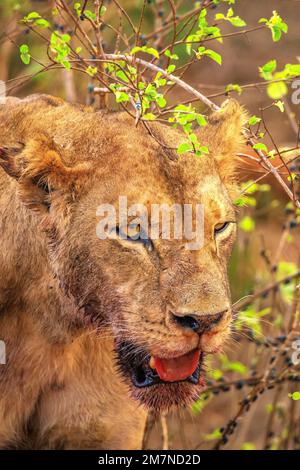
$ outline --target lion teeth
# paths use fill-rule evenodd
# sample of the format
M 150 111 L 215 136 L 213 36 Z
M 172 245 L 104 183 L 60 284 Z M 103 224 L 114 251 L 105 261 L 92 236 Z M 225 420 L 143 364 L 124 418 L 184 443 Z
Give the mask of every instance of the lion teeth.
M 149 365 L 151 369 L 155 369 L 155 360 L 153 356 L 151 356 L 149 363 Z

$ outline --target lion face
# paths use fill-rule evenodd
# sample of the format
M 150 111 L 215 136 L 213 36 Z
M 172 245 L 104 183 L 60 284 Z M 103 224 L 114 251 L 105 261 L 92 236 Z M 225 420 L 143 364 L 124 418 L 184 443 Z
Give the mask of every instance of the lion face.
M 201 367 L 204 354 L 217 351 L 228 334 L 231 317 L 230 296 L 227 275 L 227 264 L 236 233 L 235 214 L 227 192 L 215 169 L 208 173 L 202 162 L 194 161 L 192 167 L 199 166 L 199 179 L 184 178 L 186 161 L 172 165 L 182 167 L 180 186 L 181 198 L 177 193 L 177 188 L 169 187 L 165 178 L 160 177 L 158 165 L 153 165 L 152 172 L 141 163 L 138 175 L 129 171 L 114 176 L 112 183 L 103 194 L 97 182 L 79 205 L 69 230 L 78 237 L 78 245 L 69 250 L 69 236 L 61 249 L 67 251 L 60 258 L 65 258 L 69 252 L 70 266 L 66 271 L 64 265 L 58 276 L 64 277 L 64 273 L 72 271 L 70 278 L 84 280 L 79 289 L 77 282 L 69 287 L 73 296 L 82 302 L 87 313 L 95 322 L 99 321 L 112 327 L 121 372 L 131 385 L 134 394 L 144 403 L 158 408 L 178 400 L 182 401 L 199 391 L 201 383 Z M 202 204 L 204 208 L 204 246 L 196 250 L 186 249 L 186 240 L 142 239 L 135 240 L 131 237 L 125 240 L 118 236 L 101 240 L 97 237 L 95 216 L 98 201 L 105 201 L 118 209 L 119 194 L 126 196 L 129 206 L 137 203 L 148 208 L 150 203 L 171 205 L 177 203 Z M 166 361 L 160 366 L 167 371 L 160 372 L 155 364 L 155 359 Z M 84 247 L 81 242 L 84 233 L 89 238 Z M 148 155 L 154 162 L 158 159 L 157 154 Z M 145 173 L 148 181 L 147 186 L 143 185 Z M 197 361 L 189 354 L 195 352 Z M 137 154 L 138 150 L 133 148 L 133 154 Z M 187 361 L 180 365 L 185 356 Z M 84 249 L 86 259 L 82 259 Z M 116 188 L 112 191 L 114 181 Z M 82 261 L 74 263 L 77 258 Z
M 5 157 L 7 172 L 13 168 L 22 186 L 20 193 L 24 201 L 38 209 L 49 244 L 49 259 L 64 295 L 74 299 L 78 316 L 84 319 L 87 328 L 96 326 L 100 331 L 112 334 L 116 356 L 116 369 L 129 386 L 133 396 L 146 406 L 161 409 L 176 405 L 184 405 L 196 397 L 203 386 L 202 366 L 205 355 L 219 350 L 229 333 L 231 318 L 231 306 L 227 272 L 227 265 L 236 234 L 235 213 L 232 202 L 234 187 L 232 179 L 232 162 L 242 123 L 242 112 L 235 103 L 219 116 L 214 116 L 200 137 L 210 149 L 210 154 L 200 158 L 193 155 L 185 155 L 178 158 L 173 150 L 182 142 L 182 136 L 177 131 L 154 125 L 152 137 L 142 128 L 135 129 L 132 122 L 124 115 L 106 116 L 106 128 L 104 133 L 103 122 L 96 122 L 89 142 L 83 145 L 79 138 L 71 140 L 67 153 L 64 132 L 52 130 L 56 143 L 52 149 L 45 140 L 38 144 L 29 143 L 11 165 Z M 202 204 L 204 225 L 202 247 L 189 250 L 186 236 L 164 238 L 159 227 L 154 240 L 149 236 L 140 238 L 145 227 L 135 223 L 136 218 L 130 212 L 125 225 L 120 222 L 120 196 L 126 199 L 129 208 L 138 204 L 148 215 L 152 214 L 153 204 L 161 207 L 190 204 L 194 226 L 196 222 L 197 205 Z M 107 228 L 107 237 L 100 240 L 98 228 L 103 225 L 103 218 L 99 217 L 99 206 L 105 204 L 114 208 L 115 218 Z M 84 122 L 91 119 L 91 115 L 77 112 L 70 107 L 70 125 L 73 113 Z M 147 224 L 149 234 L 154 221 L 148 217 Z M 127 238 L 120 236 L 123 231 L 128 231 Z M 27 168 L 19 175 L 19 166 Z M 36 158 L 40 152 L 44 158 Z

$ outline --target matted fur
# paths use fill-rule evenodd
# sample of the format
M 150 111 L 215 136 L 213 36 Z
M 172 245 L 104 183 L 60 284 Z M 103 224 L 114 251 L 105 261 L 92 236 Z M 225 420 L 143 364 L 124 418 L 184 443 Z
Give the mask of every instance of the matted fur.
M 234 155 L 240 143 L 241 127 L 245 118 L 237 102 L 229 102 L 198 135 L 202 144 L 209 146 L 210 154 L 200 158 L 193 155 L 176 156 L 176 148 L 184 139 L 178 131 L 152 123 L 152 131 L 166 147 L 162 147 L 141 124 L 136 128 L 129 115 L 95 112 L 88 108 L 66 104 L 63 100 L 43 95 L 30 97 L 24 100 L 10 99 L 0 107 L 0 166 L 1 267 L 0 274 L 0 338 L 7 343 L 7 364 L 0 367 L 0 448 L 129 449 L 140 448 L 148 407 L 153 405 L 162 408 L 188 403 L 195 396 L 196 386 L 186 383 L 169 385 L 162 393 L 158 386 L 139 392 L 119 373 L 114 352 L 114 340 L 128 340 L 149 353 L 169 357 L 183 354 L 198 346 L 207 353 L 217 350 L 228 335 L 231 313 L 227 271 L 227 265 L 235 235 L 234 222 L 227 234 L 214 238 L 214 226 L 227 220 L 234 221 L 235 215 L 232 200 L 235 194 L 234 171 Z M 205 210 L 205 247 L 197 252 L 184 251 L 182 241 L 155 241 L 154 253 L 148 253 L 141 244 L 133 245 L 121 240 L 99 240 L 96 235 L 96 207 L 102 203 L 116 204 L 120 195 L 127 195 L 129 203 L 203 203 Z M 197 312 L 199 316 L 229 309 L 220 325 L 199 339 L 196 333 L 182 329 L 170 320 L 170 306 L 175 311 Z

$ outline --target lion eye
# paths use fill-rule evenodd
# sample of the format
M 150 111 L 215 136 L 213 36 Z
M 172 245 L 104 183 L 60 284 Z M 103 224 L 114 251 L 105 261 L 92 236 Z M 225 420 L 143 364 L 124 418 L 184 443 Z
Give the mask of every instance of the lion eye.
M 215 235 L 225 231 L 229 225 L 231 223 L 229 222 L 223 222 L 225 223 L 216 224 L 214 228 L 214 231 Z
M 146 235 L 140 226 L 130 226 L 130 224 L 127 228 L 127 235 L 125 235 L 123 231 L 118 227 L 116 227 L 116 232 L 118 236 L 133 243 L 138 243 L 143 244 L 143 246 L 148 250 L 146 251 L 152 252 L 154 249 L 154 245 L 151 239 L 148 237 Z

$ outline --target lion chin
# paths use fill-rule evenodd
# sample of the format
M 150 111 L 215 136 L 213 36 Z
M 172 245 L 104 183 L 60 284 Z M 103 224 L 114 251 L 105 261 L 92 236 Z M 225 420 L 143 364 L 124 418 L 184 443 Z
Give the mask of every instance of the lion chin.
M 132 397 L 145 407 L 160 412 L 175 407 L 184 407 L 189 405 L 195 401 L 203 389 L 204 385 L 203 366 L 204 353 L 199 350 L 199 358 L 193 367 L 193 372 L 189 375 L 178 380 L 174 379 L 171 381 L 163 380 L 155 369 L 150 366 L 151 362 L 151 356 L 147 351 L 129 341 L 120 340 L 116 340 L 115 343 L 116 360 L 119 371 L 122 377 L 129 386 Z M 193 351 L 186 355 L 190 355 Z
M 223 346 L 232 317 L 228 265 L 237 232 L 236 210 L 233 203 L 239 194 L 235 176 L 237 155 L 242 144 L 241 131 L 248 119 L 238 102 L 231 101 L 207 118 L 207 125 L 196 131 L 200 142 L 209 149 L 209 154 L 200 158 L 193 153 L 178 155 L 176 150 L 185 137 L 179 130 L 154 122 L 145 128 L 141 122 L 137 127 L 127 113 L 108 113 L 66 103 L 58 98 L 42 95 L 19 100 L 11 97 L 0 108 L 0 298 L 0 339 L 6 343 L 9 356 L 8 364 L 0 370 L 0 448 L 67 449 L 141 449 L 148 409 L 159 411 L 189 405 L 204 390 L 203 367 L 204 356 L 215 353 Z M 149 237 L 133 237 L 123 238 L 120 220 L 120 198 L 126 197 L 128 208 L 143 207 L 142 215 L 152 215 L 152 209 L 157 208 L 162 223 L 164 208 L 169 208 L 170 236 L 163 236 L 163 224 L 146 217 Z M 192 225 L 197 225 L 199 204 L 204 208 L 203 221 L 198 227 L 203 235 L 203 246 L 192 247 L 187 233 L 175 234 L 175 208 L 191 207 Z M 108 206 L 117 215 L 111 228 L 115 236 L 99 237 L 99 226 L 103 225 L 102 209 Z M 129 235 L 134 220 L 131 215 L 123 226 Z

